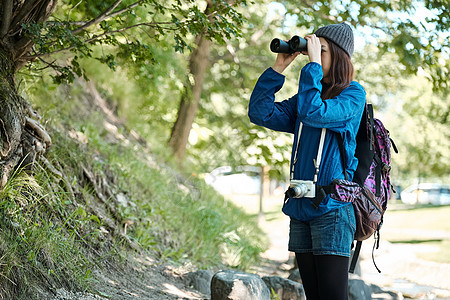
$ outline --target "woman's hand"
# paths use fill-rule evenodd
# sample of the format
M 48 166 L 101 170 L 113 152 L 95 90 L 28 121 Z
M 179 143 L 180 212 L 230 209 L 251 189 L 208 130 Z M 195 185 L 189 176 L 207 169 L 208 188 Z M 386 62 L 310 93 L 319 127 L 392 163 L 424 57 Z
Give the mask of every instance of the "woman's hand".
M 307 41 L 307 53 L 303 52 L 303 54 L 307 54 L 309 58 L 310 62 L 315 62 L 321 64 L 321 44 L 319 38 L 314 34 L 312 34 L 305 37 Z
M 292 54 L 282 53 L 278 53 L 273 69 L 277 72 L 281 74 L 292 62 L 299 54 L 299 52 L 297 52 Z

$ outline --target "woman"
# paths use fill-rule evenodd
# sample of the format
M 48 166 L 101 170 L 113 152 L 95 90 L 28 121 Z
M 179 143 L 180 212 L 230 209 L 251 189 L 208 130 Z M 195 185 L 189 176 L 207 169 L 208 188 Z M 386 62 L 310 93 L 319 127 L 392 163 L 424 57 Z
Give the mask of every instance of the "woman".
M 253 91 L 250 101 L 248 114 L 253 123 L 278 131 L 294 133 L 294 142 L 291 160 L 291 179 L 312 181 L 314 177 L 322 128 L 326 128 L 320 167 L 316 184 L 322 186 L 329 185 L 333 179 L 345 179 L 343 161 L 345 161 L 348 177 L 351 181 L 358 162 L 354 156 L 356 145 L 355 140 L 366 101 L 366 95 L 362 86 L 353 80 L 353 66 L 351 61 L 354 45 L 353 32 L 349 25 L 342 23 L 319 28 L 314 34 L 306 36 L 308 57 L 310 62 L 301 70 L 298 93 L 289 99 L 275 103 L 275 93 L 280 90 L 284 82 L 283 72 L 295 59 L 300 53 L 288 54 L 279 53 L 273 67 L 266 70 L 260 77 Z M 351 246 L 355 231 L 355 215 L 351 203 L 343 203 L 326 196 L 317 209 L 311 205 L 314 199 L 310 198 L 288 198 L 283 208 L 283 212 L 290 217 L 289 250 L 295 253 L 307 299 L 331 299 L 336 300 L 348 298 L 348 269 Z M 343 137 L 345 148 L 345 160 L 341 159 L 337 139 L 338 134 Z M 301 127 L 300 139 L 298 139 L 299 127 Z

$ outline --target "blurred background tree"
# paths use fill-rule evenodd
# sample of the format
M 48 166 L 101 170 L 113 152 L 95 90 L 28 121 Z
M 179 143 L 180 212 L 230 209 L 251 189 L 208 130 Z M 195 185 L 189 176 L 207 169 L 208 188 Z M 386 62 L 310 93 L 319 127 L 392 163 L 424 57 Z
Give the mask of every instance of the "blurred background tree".
M 55 83 L 71 82 L 76 78 L 84 75 L 83 69 L 78 60 L 85 58 L 96 59 L 106 64 L 110 69 L 115 70 L 119 63 L 119 57 L 123 63 L 147 64 L 153 60 L 148 43 L 157 43 L 168 35 L 173 39 L 175 51 L 182 52 L 190 47 L 188 43 L 191 36 L 200 36 L 206 40 L 222 41 L 226 38 L 239 34 L 239 27 L 235 26 L 242 23 L 242 19 L 235 9 L 225 1 L 208 1 L 198 4 L 194 1 L 160 1 L 150 0 L 124 1 L 120 0 L 103 2 L 89 1 L 26 0 L 22 1 L 2 0 L 0 8 L 1 21 L 0 34 L 0 54 L 1 58 L 0 71 L 1 86 L 0 95 L 0 159 L 2 167 L 0 168 L 1 188 L 5 185 L 10 173 L 19 162 L 31 168 L 36 157 L 43 154 L 51 143 L 51 139 L 40 122 L 40 115 L 17 93 L 16 74 L 27 63 L 31 72 L 39 72 L 42 68 L 51 67 L 56 72 L 53 76 Z M 234 6 L 245 4 L 245 0 L 232 2 Z M 54 58 L 65 59 L 65 63 L 57 62 Z M 96 56 L 93 51 L 99 46 L 100 50 Z M 62 58 L 57 56 L 63 52 Z
M 448 155 L 435 155 L 434 150 L 448 154 L 448 148 L 430 150 L 427 131 L 422 139 L 413 139 L 402 132 L 406 123 L 420 120 L 430 122 L 422 128 L 433 128 L 438 119 L 443 132 L 448 132 L 449 90 L 449 30 L 448 1 L 301 1 L 227 1 L 223 0 L 193 1 L 166 1 L 152 0 L 130 1 L 52 1 L 48 0 L 15 2 L 10 0 L 2 0 L 0 10 L 2 16 L 1 39 L 3 90 L 0 98 L 2 178 L 4 182 L 10 169 L 28 153 L 42 153 L 37 144 L 50 144 L 49 139 L 32 109 L 18 94 L 15 82 L 16 72 L 23 66 L 20 77 L 27 81 L 40 81 L 39 74 L 49 66 L 56 85 L 85 75 L 101 86 L 101 91 L 128 125 L 138 131 L 156 151 L 167 154 L 167 146 L 186 167 L 195 165 L 198 172 L 208 172 L 221 165 L 242 165 L 271 166 L 272 175 L 282 177 L 290 159 L 291 136 L 277 133 L 252 125 L 246 116 L 249 97 L 256 80 L 264 69 L 271 66 L 275 58 L 268 48 L 271 38 L 278 37 L 288 39 L 294 34 L 305 35 L 324 25 L 346 21 L 355 28 L 356 48 L 354 59 L 358 80 L 367 89 L 369 101 L 374 103 L 378 113 L 401 113 L 395 119 L 403 122 L 387 124 L 401 151 L 401 159 L 394 158 L 403 176 L 417 176 L 414 165 L 427 164 L 427 170 L 422 176 L 440 176 L 448 174 Z M 284 88 L 276 97 L 281 100 L 295 94 L 299 70 L 308 61 L 302 57 L 289 70 Z M 410 85 L 409 81 L 419 73 L 429 96 L 424 96 L 417 85 Z M 24 134 L 27 127 L 35 140 L 26 148 Z M 114 76 L 98 63 L 118 72 Z M 436 135 L 436 140 L 445 139 L 445 135 Z M 5 118 L 13 112 L 16 118 Z M 438 110 L 440 119 L 433 115 Z
M 430 170 L 421 175 L 427 177 L 437 177 L 448 176 L 449 165 L 447 140 L 444 133 L 449 129 L 447 117 L 440 118 L 441 133 L 435 136 L 443 146 L 439 148 L 441 155 L 434 155 L 425 139 L 411 138 L 403 124 L 393 120 L 414 120 L 418 113 L 407 109 L 412 101 L 419 106 L 427 105 L 418 103 L 431 101 L 430 97 L 423 95 L 411 81 L 419 74 L 427 91 L 442 103 L 440 107 L 442 116 L 447 116 L 449 109 L 448 83 L 449 65 L 449 46 L 448 19 L 444 2 L 423 2 L 411 1 L 394 3 L 390 2 L 357 1 L 339 2 L 309 2 L 285 1 L 275 2 L 269 1 L 255 3 L 242 13 L 248 20 L 241 37 L 228 43 L 226 47 L 215 47 L 212 54 L 213 65 L 209 79 L 205 84 L 200 113 L 196 120 L 187 157 L 201 163 L 207 170 L 223 164 L 245 164 L 268 165 L 272 167 L 272 175 L 280 176 L 286 174 L 290 153 L 291 137 L 249 124 L 245 114 L 249 97 L 255 82 L 264 69 L 272 65 L 276 56 L 267 49 L 273 36 L 288 39 L 294 34 L 305 35 L 326 24 L 345 21 L 351 23 L 355 27 L 356 52 L 353 58 L 356 69 L 356 78 L 366 89 L 369 101 L 375 104 L 378 116 L 382 118 L 388 113 L 397 116 L 385 121 L 402 153 L 393 157 L 394 168 L 398 170 L 397 179 L 416 177 L 420 165 L 427 164 Z M 286 84 L 277 95 L 278 100 L 282 100 L 296 93 L 297 80 L 300 69 L 308 61 L 304 58 L 288 69 Z M 428 118 L 430 128 L 437 119 Z M 416 96 L 406 92 L 414 90 Z M 420 157 L 427 156 L 426 162 Z

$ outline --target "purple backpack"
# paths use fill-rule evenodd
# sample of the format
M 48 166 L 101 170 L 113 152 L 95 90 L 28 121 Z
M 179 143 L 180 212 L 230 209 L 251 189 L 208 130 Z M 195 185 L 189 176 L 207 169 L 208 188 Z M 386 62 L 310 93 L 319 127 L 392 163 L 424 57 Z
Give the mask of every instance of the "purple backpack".
M 332 188 L 329 192 L 331 198 L 345 202 L 351 202 L 355 210 L 356 224 L 356 231 L 354 239 L 357 241 L 349 272 L 353 273 L 359 254 L 362 241 L 367 239 L 375 233 L 375 245 L 378 250 L 379 243 L 379 231 L 383 223 L 383 215 L 387 208 L 387 203 L 390 198 L 392 187 L 390 179 L 390 171 L 391 147 L 398 153 L 395 145 L 389 136 L 389 132 L 384 126 L 381 121 L 373 117 L 373 108 L 371 104 L 367 104 L 365 108 L 359 129 L 356 139 L 357 144 L 355 155 L 358 159 L 358 166 L 354 176 L 353 181 L 336 179 L 331 184 Z M 344 167 L 346 167 L 344 146 L 342 136 L 338 134 L 338 142 Z M 374 260 L 375 269 L 381 272 L 376 265 Z M 346 170 L 344 170 L 346 180 L 347 178 Z

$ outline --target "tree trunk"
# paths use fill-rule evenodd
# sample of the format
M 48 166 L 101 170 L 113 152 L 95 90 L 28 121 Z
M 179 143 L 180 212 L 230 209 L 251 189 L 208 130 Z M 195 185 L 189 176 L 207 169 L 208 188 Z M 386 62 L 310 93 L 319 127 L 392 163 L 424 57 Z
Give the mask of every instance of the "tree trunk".
M 198 109 L 202 91 L 204 79 L 209 63 L 209 58 L 211 45 L 211 41 L 205 38 L 201 33 L 196 39 L 196 49 L 191 53 L 189 64 L 189 75 L 186 82 L 184 91 L 182 95 L 178 112 L 177 119 L 173 127 L 169 141 L 169 145 L 172 149 L 176 158 L 181 162 L 183 160 L 188 142 L 189 135 Z M 206 11 L 207 15 L 212 6 L 211 1 L 208 1 Z
M 4 187 L 13 169 L 17 167 L 32 169 L 35 158 L 37 154 L 43 154 L 48 146 L 51 144 L 51 139 L 39 122 L 40 117 L 23 98 L 18 95 L 15 84 L 15 73 L 16 69 L 11 57 L 5 49 L 0 47 L 0 190 Z
M 202 91 L 204 79 L 209 62 L 209 58 L 211 42 L 200 35 L 197 39 L 197 49 L 191 54 L 190 61 L 190 73 L 192 77 L 188 77 L 185 89 L 182 95 L 177 118 L 172 131 L 169 143 L 174 152 L 174 154 L 179 161 L 183 160 L 185 154 L 189 136 L 198 108 Z
M 0 180 L 1 178 L 0 188 L 4 186 L 11 171 L 18 161 L 18 150 L 21 139 L 22 129 L 25 124 L 25 118 L 22 107 L 15 88 L 14 79 L 14 69 L 11 58 L 4 49 L 0 49 L 0 158 L 1 162 L 0 167 Z
M 39 122 L 40 117 L 23 98 L 19 96 L 15 82 L 15 73 L 28 61 L 22 57 L 29 52 L 33 45 L 21 25 L 36 22 L 41 22 L 47 19 L 55 8 L 57 0 L 27 0 L 23 1 L 3 0 L 0 3 L 0 102 L 0 190 L 4 187 L 12 171 L 18 167 L 32 169 L 36 155 L 44 153 L 46 149 L 51 143 L 51 139 Z

